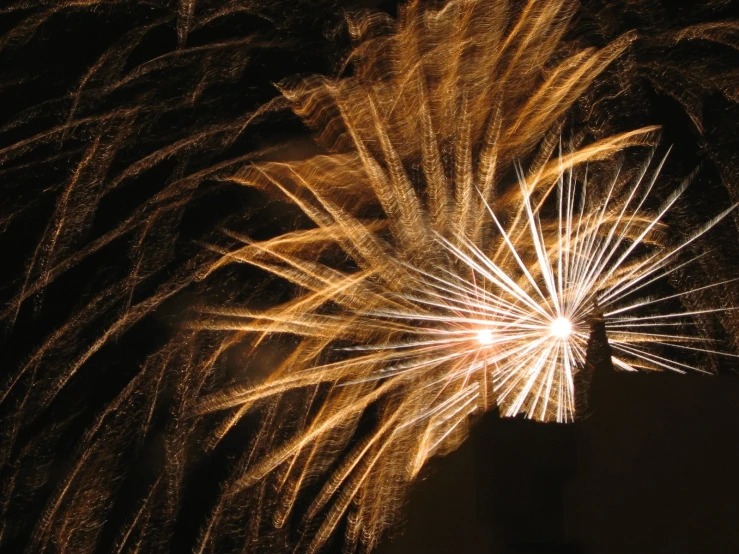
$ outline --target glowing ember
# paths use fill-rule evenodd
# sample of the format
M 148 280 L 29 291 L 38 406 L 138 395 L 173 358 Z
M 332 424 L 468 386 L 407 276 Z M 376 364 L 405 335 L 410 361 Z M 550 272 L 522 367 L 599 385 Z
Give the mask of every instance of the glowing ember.
M 491 330 L 487 329 L 482 329 L 477 332 L 477 339 L 480 344 L 484 346 L 489 345 L 493 343 L 493 334 Z
M 550 328 L 551 334 L 553 336 L 562 339 L 568 338 L 572 331 L 572 324 L 569 319 L 563 317 L 559 317 L 553 321 Z

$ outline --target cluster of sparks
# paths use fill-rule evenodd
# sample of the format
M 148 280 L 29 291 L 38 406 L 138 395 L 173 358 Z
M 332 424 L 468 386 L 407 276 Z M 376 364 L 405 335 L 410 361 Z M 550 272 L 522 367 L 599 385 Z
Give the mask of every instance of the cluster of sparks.
M 630 40 L 597 52 L 579 52 L 554 69 L 538 90 L 523 93 L 526 83 L 510 73 L 527 67 L 519 56 L 548 56 L 546 44 L 562 23 L 562 7 L 531 2 L 509 35 L 474 29 L 476 22 L 484 28 L 495 9 L 482 2 L 453 2 L 440 11 L 426 11 L 411 3 L 396 36 L 362 44 L 354 77 L 336 82 L 310 82 L 302 89 L 285 91 L 307 123 L 323 129 L 318 138 L 338 151 L 306 161 L 258 163 L 229 179 L 241 184 L 279 192 L 314 223 L 309 228 L 226 251 L 212 270 L 237 262 L 252 264 L 299 287 L 292 300 L 267 309 L 209 308 L 194 327 L 256 336 L 255 345 L 274 335 L 290 335 L 299 342 L 264 382 L 214 393 L 201 402 L 197 413 L 233 410 L 217 433 L 217 441 L 256 406 L 277 406 L 290 395 L 301 394 L 303 420 L 293 429 L 278 419 L 266 425 L 259 436 L 268 447 L 260 461 L 244 468 L 230 492 L 247 490 L 277 474 L 274 524 L 281 528 L 312 476 L 326 472 L 327 479 L 305 515 L 307 551 L 319 550 L 346 516 L 348 540 L 371 549 L 396 510 L 403 489 L 431 456 L 454 449 L 465 436 L 471 415 L 496 407 L 506 416 L 521 414 L 542 421 L 571 422 L 575 416 L 575 378 L 585 366 L 590 324 L 596 318 L 604 320 L 617 369 L 702 370 L 686 362 L 679 352 L 719 354 L 700 333 L 691 333 L 693 311 L 658 311 L 692 290 L 659 297 L 639 297 L 691 260 L 690 246 L 732 211 L 728 209 L 676 244 L 666 242 L 663 220 L 688 186 L 688 179 L 655 208 L 654 190 L 664 159 L 655 164 L 650 154 L 642 165 L 625 170 L 617 163 L 591 183 L 585 165 L 647 141 L 652 129 L 642 129 L 582 146 L 556 150 L 557 134 L 549 136 L 527 173 L 516 161 L 532 149 L 529 137 L 549 133 L 565 98 L 594 78 Z M 461 34 L 450 58 L 463 64 L 465 38 L 495 51 L 494 70 L 459 72 L 437 40 L 443 31 Z M 505 111 L 512 91 L 531 99 L 509 115 Z M 386 65 L 368 55 L 369 49 L 401 53 Z M 506 170 L 516 171 L 511 183 L 501 179 Z M 727 309 L 720 307 L 699 311 L 702 316 Z M 496 77 L 513 89 L 487 81 Z
M 562 138 L 568 111 L 636 38 L 630 33 L 599 49 L 564 40 L 575 7 L 567 0 L 531 0 L 515 15 L 502 0 L 453 0 L 435 8 L 411 0 L 395 20 L 374 13 L 349 18 L 349 29 L 357 44 L 348 60 L 352 74 L 337 79 L 309 78 L 296 85 L 281 85 L 281 96 L 263 111 L 287 106 L 313 130 L 321 154 L 294 161 L 276 161 L 273 154 L 240 158 L 207 172 L 208 177 L 278 195 L 306 224 L 259 242 L 227 229 L 230 246 L 210 244 L 206 263 L 189 273 L 176 291 L 196 280 L 212 282 L 236 263 L 255 267 L 297 292 L 283 303 L 199 306 L 198 315 L 181 327 L 183 336 L 219 336 L 214 348 L 183 363 L 181 404 L 169 429 L 172 466 L 184 474 L 185 447 L 176 447 L 207 428 L 211 450 L 253 412 L 261 418 L 247 422 L 252 437 L 197 539 L 196 552 L 215 550 L 220 539 L 239 528 L 245 551 L 278 547 L 278 529 L 300 526 L 297 551 L 317 552 L 344 523 L 347 545 L 372 550 L 398 513 L 405 489 L 432 456 L 454 450 L 466 436 L 472 415 L 496 408 L 505 416 L 522 415 L 540 421 L 570 422 L 576 418 L 576 381 L 587 365 L 587 350 L 593 321 L 604 323 L 616 370 L 706 371 L 702 358 L 736 356 L 705 335 L 699 322 L 738 308 L 731 306 L 686 307 L 691 296 L 727 286 L 726 280 L 679 291 L 673 278 L 696 260 L 697 244 L 736 207 L 729 207 L 693 231 L 678 237 L 668 224 L 692 179 L 688 178 L 666 196 L 659 182 L 666 157 L 655 158 L 657 129 L 652 127 L 605 136 Z M 167 349 L 152 359 L 85 436 L 76 467 L 49 504 L 31 538 L 39 549 L 55 540 L 55 521 L 65 505 L 91 506 L 87 488 L 71 486 L 103 441 L 96 438 L 138 388 L 155 391 L 141 410 L 144 434 L 148 433 L 161 382 L 173 354 Z M 266 350 L 275 349 L 265 377 L 239 379 L 249 384 L 223 388 L 215 368 L 234 346 L 253 360 Z M 42 398 L 45 408 L 100 345 L 152 308 L 129 310 Z M 155 492 L 176 478 L 158 479 L 118 543 L 122 552 L 138 526 L 156 526 Z M 0 398 L 31 374 L 32 358 Z M 24 289 L 16 308 L 44 283 Z M 152 154 L 153 164 L 173 153 Z M 59 515 L 61 529 L 75 527 Z M 173 505 L 171 489 L 164 504 Z
M 549 221 L 543 218 L 547 197 L 532 205 L 530 181 L 519 173 L 520 205 L 505 226 L 487 202 L 483 203 L 494 234 L 481 246 L 462 236 L 446 238 L 438 233 L 433 242 L 438 254 L 431 263 L 411 262 L 388 256 L 372 260 L 380 267 L 344 273 L 282 253 L 283 274 L 303 285 L 315 278 L 322 284 L 289 304 L 261 312 L 210 309 L 210 318 L 199 324 L 206 328 L 297 335 L 302 343 L 274 376 L 261 385 L 214 395 L 203 403 L 201 412 L 241 407 L 229 427 L 257 400 L 318 385 L 331 386 L 320 412 L 309 426 L 241 478 L 239 486 L 249 486 L 286 463 L 292 471 L 307 472 L 297 464 L 304 450 L 332 440 L 335 432 L 383 398 L 390 404 L 373 434 L 351 452 L 320 494 L 310 513 L 317 514 L 332 495 L 342 493 L 323 526 L 331 531 L 369 478 L 388 472 L 383 452 L 400 446 L 404 453 L 395 470 L 415 475 L 431 455 L 454 446 L 471 414 L 497 406 L 508 417 L 521 413 L 538 420 L 566 422 L 574 419 L 575 375 L 585 367 L 589 327 L 593 318 L 604 319 L 613 354 L 611 363 L 622 370 L 702 370 L 661 352 L 663 348 L 735 356 L 706 346 L 707 339 L 690 331 L 694 316 L 722 312 L 734 308 L 668 311 L 653 309 L 697 290 L 653 297 L 637 295 L 692 261 L 679 256 L 730 212 L 730 207 L 676 244 L 664 244 L 662 220 L 688 186 L 687 180 L 654 211 L 645 209 L 663 161 L 650 170 L 651 156 L 632 181 L 623 181 L 617 168 L 603 197 L 595 204 L 588 201 L 587 178 L 579 183 L 570 171 L 560 173 L 555 181 L 555 216 Z M 250 245 L 243 250 L 272 254 L 279 239 Z M 370 230 L 355 220 L 354 236 L 341 237 L 356 243 Z M 335 227 L 318 228 L 305 233 L 324 232 L 327 242 L 338 239 Z M 321 363 L 307 352 L 333 353 L 334 359 Z M 327 314 L 322 309 L 331 302 L 340 309 Z

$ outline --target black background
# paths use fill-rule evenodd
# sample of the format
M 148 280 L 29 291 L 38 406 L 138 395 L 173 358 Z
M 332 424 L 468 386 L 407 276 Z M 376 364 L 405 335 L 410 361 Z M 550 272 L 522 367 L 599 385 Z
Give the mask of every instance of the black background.
M 468 441 L 458 451 L 433 461 L 411 493 L 403 521 L 380 548 L 379 554 L 442 553 L 739 553 L 739 382 L 729 361 L 719 377 L 606 373 L 592 395 L 588 417 L 572 425 L 540 424 L 520 419 L 501 419 L 493 412 L 480 419 Z M 100 8 L 57 17 L 40 27 L 28 43 L 5 48 L 0 57 L 2 121 L 11 121 L 22 111 L 66 94 L 112 40 L 126 30 L 174 7 L 141 4 Z M 314 73 L 330 74 L 349 45 L 340 28 L 342 4 L 326 2 L 307 2 L 281 8 L 296 18 L 279 32 L 292 34 L 292 46 L 276 53 L 267 49 L 255 56 L 241 80 L 211 92 L 222 99 L 211 118 L 226 117 L 231 97 L 234 111 L 249 109 L 274 96 L 274 81 Z M 711 165 L 709 153 L 739 153 L 736 108 L 719 95 L 703 97 L 705 133 L 697 133 L 681 105 L 668 95 L 644 83 L 643 110 L 633 122 L 663 125 L 665 144 L 674 144 L 674 163 L 683 168 L 704 164 L 705 182 L 693 190 L 697 218 L 725 203 L 727 192 L 708 186 L 719 181 L 720 170 Z M 3 172 L 3 217 L 38 193 L 40 202 L 17 217 L 1 220 L 3 300 L 11 297 L 53 204 L 39 193 L 66 167 L 64 156 L 53 167 Z M 86 276 L 116 269 L 116 259 L 125 249 L 116 245 L 79 270 L 44 300 L 43 307 L 23 310 L 13 330 L 5 331 L 2 358 L 4 368 L 15 367 L 69 312 L 91 287 Z M 103 352 L 94 362 L 98 376 L 87 386 L 67 394 L 56 411 L 76 413 L 94 412 L 123 377 L 112 377 L 117 368 L 133 366 L 170 335 L 171 315 L 188 302 L 177 300 L 138 324 L 135 335 L 114 352 Z M 183 215 L 179 242 L 190 245 L 215 222 L 239 210 L 254 214 L 253 205 L 266 201 L 257 195 L 228 190 L 210 195 L 196 210 Z M 717 17 L 726 19 L 739 15 L 736 3 L 723 2 L 713 11 L 682 7 L 677 3 L 643 2 L 645 13 L 654 13 L 669 27 Z M 287 117 L 259 130 L 232 148 L 247 150 L 279 137 L 308 134 L 296 119 Z M 23 126 L 4 129 L 2 146 L 8 146 L 48 127 L 63 110 L 52 103 L 40 110 L 47 118 L 29 118 Z M 224 35 L 257 31 L 265 22 L 247 17 L 228 28 L 213 28 L 191 38 L 206 42 Z M 141 202 L 141 192 L 128 189 L 103 213 L 110 219 L 122 218 L 127 206 Z M 142 49 L 169 51 L 177 45 L 174 23 Z M 614 1 L 607 11 L 622 28 L 645 24 Z M 33 11 L 33 6 L 4 14 L 0 24 L 9 33 Z M 275 215 L 261 215 L 250 221 L 255 235 L 275 226 Z M 686 60 L 714 53 L 707 47 L 669 54 Z M 356 5 L 395 11 L 393 2 L 363 2 Z M 9 519 L 33 519 L 39 512 L 14 512 L 11 506 Z M 0 545 L 4 552 L 20 551 L 23 533 L 16 541 Z M 595 13 L 609 3 L 584 3 Z M 188 505 L 196 506 L 200 497 L 194 488 Z M 328 550 L 342 551 L 338 536 Z M 736 59 L 720 52 L 726 64 L 733 65 Z M 59 415 L 53 411 L 39 417 L 51 419 Z M 737 262 L 724 272 L 736 272 Z M 22 439 L 33 436 L 33 426 Z M 585 15 L 580 28 L 588 29 Z M 28 158 L 12 161 L 21 166 Z M 186 257 L 189 246 L 177 255 Z

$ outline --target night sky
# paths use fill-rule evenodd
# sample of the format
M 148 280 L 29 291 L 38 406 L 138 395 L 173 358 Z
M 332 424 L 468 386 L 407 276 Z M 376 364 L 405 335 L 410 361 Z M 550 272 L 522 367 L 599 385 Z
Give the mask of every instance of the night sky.
M 712 554 L 739 552 L 739 379 L 735 360 L 723 361 L 716 376 L 663 374 L 628 374 L 597 366 L 584 419 L 572 424 L 542 424 L 519 418 L 501 419 L 495 411 L 481 416 L 461 448 L 428 464 L 408 498 L 401 523 L 392 530 L 377 554 L 557 554 Z M 10 306 L 55 204 L 54 186 L 79 156 L 85 132 L 77 131 L 16 156 L 12 146 L 61 122 L 68 105 L 64 99 L 96 59 L 127 31 L 166 16 L 174 7 L 132 2 L 71 11 L 50 18 L 22 40 L 12 33 L 40 8 L 16 3 L 0 16 L 0 31 L 7 33 L 0 59 L 0 302 Z M 629 117 L 603 110 L 615 125 L 663 125 L 663 144 L 674 148 L 664 173 L 668 178 L 701 167 L 681 217 L 691 224 L 739 197 L 739 108 L 739 53 L 727 47 L 696 45 L 664 53 L 638 45 L 635 63 L 664 70 L 636 76 L 626 99 Z M 266 46 L 250 56 L 240 76 L 214 84 L 197 110 L 154 117 L 132 135 L 114 163 L 122 166 L 195 128 L 251 110 L 275 96 L 274 82 L 314 74 L 332 74 L 350 45 L 340 21 L 345 7 L 370 7 L 396 13 L 394 2 L 287 1 L 283 7 L 265 6 L 266 19 L 247 14 L 192 34 L 190 44 L 203 44 L 248 33 L 289 39 L 280 49 Z M 173 323 L 196 302 L 198 290 L 186 287 L 95 356 L 61 398 L 34 416 L 0 469 L 0 486 L 5 487 L 17 455 L 54 421 L 72 421 L 45 462 L 47 483 L 24 502 L 6 499 L 0 553 L 24 552 L 33 523 L 39 518 L 46 497 L 72 457 L 72 442 L 153 350 L 171 336 Z M 0 364 L 0 383 L 9 383 L 15 369 L 88 298 L 126 271 L 129 243 L 116 240 L 24 304 L 12 325 L 5 321 Z M 171 249 L 168 266 L 152 269 L 152 275 L 173 276 L 219 223 L 240 214 L 243 231 L 259 238 L 290 224 L 291 213 L 270 203 L 261 193 L 223 187 L 208 193 L 173 219 L 176 237 L 161 247 Z M 160 182 L 235 154 L 289 138 L 303 140 L 292 152 L 298 157 L 312 153 L 308 130 L 292 116 L 268 119 L 224 150 L 180 163 L 173 158 L 102 202 L 82 244 L 69 242 L 69 253 L 107 232 L 150 197 Z M 667 0 L 614 1 L 584 2 L 575 27 L 598 42 L 599 32 L 617 34 L 626 29 L 673 29 L 693 23 L 739 18 L 739 2 L 725 1 L 684 8 Z M 222 447 L 222 461 L 205 461 L 192 472 L 203 480 L 187 488 L 172 552 L 189 552 L 201 512 L 243 437 L 234 437 Z M 728 223 L 715 235 L 722 265 L 701 268 L 731 279 L 739 270 L 737 229 Z M 144 446 L 127 481 L 131 496 L 151 480 L 161 446 L 154 440 Z M 177 48 L 177 26 L 174 20 L 139 46 L 129 65 Z M 673 71 L 696 66 L 732 76 L 735 90 L 719 94 L 726 81 L 696 83 Z M 111 552 L 115 524 L 129 519 L 125 494 L 109 520 L 98 552 Z M 23 396 L 15 393 L 0 409 L 0 428 L 15 426 Z M 128 105 L 149 92 L 125 87 L 94 109 Z M 166 95 L 186 82 L 181 72 L 160 75 Z M 701 109 L 701 131 L 697 130 L 680 99 Z M 341 536 L 335 536 L 326 552 L 341 552 Z M 104 318 L 79 331 L 82 342 Z M 276 30 L 265 20 L 281 17 L 285 24 Z M 247 271 L 243 276 L 247 287 L 260 276 Z M 59 365 L 69 361 L 60 353 Z

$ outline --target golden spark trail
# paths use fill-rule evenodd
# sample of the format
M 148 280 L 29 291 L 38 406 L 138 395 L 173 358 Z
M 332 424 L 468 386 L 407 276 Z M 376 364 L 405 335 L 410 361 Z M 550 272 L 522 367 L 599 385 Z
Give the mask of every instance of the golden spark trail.
M 334 153 L 301 162 L 259 163 L 232 177 L 241 184 L 280 192 L 317 226 L 304 232 L 324 247 L 351 259 L 356 268 L 347 272 L 277 238 L 262 245 L 251 243 L 217 263 L 249 262 L 300 286 L 304 292 L 288 302 L 261 312 L 209 308 L 201 328 L 253 332 L 263 338 L 287 332 L 321 355 L 295 358 L 262 384 L 214 394 L 199 405 L 198 413 L 238 407 L 238 418 L 259 407 L 255 403 L 304 390 L 323 390 L 315 416 L 264 460 L 236 477 L 236 489 L 252 487 L 282 466 L 279 490 L 290 491 L 280 502 L 281 522 L 297 498 L 296 491 L 329 466 L 325 451 L 343 460 L 340 470 L 328 471 L 328 484 L 303 524 L 321 523 L 316 536 L 306 535 L 309 552 L 321 546 L 353 505 L 347 535 L 371 545 L 388 522 L 403 488 L 431 456 L 453 449 L 465 435 L 470 415 L 499 405 L 501 413 L 564 422 L 574 419 L 575 378 L 585 365 L 589 321 L 601 305 L 614 352 L 613 363 L 621 369 L 684 369 L 687 364 L 660 354 L 665 347 L 709 352 L 702 336 L 662 331 L 660 327 L 628 332 L 617 331 L 627 311 L 637 323 L 656 301 L 643 301 L 614 310 L 642 286 L 669 276 L 687 245 L 709 231 L 734 208 L 727 209 L 680 244 L 663 244 L 663 219 L 688 185 L 685 181 L 656 211 L 646 208 L 665 159 L 652 168 L 651 155 L 636 172 L 616 168 L 607 177 L 607 196 L 591 198 L 585 165 L 650 140 L 653 129 L 619 135 L 556 154 L 558 120 L 564 109 L 630 42 L 628 35 L 605 49 L 575 52 L 556 64 L 539 80 L 530 78 L 527 59 L 551 60 L 566 22 L 565 4 L 530 3 L 508 34 L 493 6 L 476 2 L 452 2 L 437 12 L 413 3 L 403 12 L 396 34 L 369 39 L 357 48 L 354 76 L 338 81 L 312 81 L 285 93 L 310 126 L 320 129 L 318 140 Z M 532 153 L 532 136 L 547 136 L 527 174 L 516 161 Z M 492 69 L 480 74 L 471 60 L 491 60 Z M 658 317 L 689 319 L 694 313 L 679 311 Z M 366 429 L 360 416 L 369 412 L 378 421 Z M 367 20 L 357 25 L 356 35 L 369 34 Z M 368 437 L 356 447 L 349 446 L 357 433 Z M 514 182 L 498 180 L 513 168 Z M 265 436 L 280 437 L 279 426 Z M 445 33 L 457 40 L 449 48 Z

